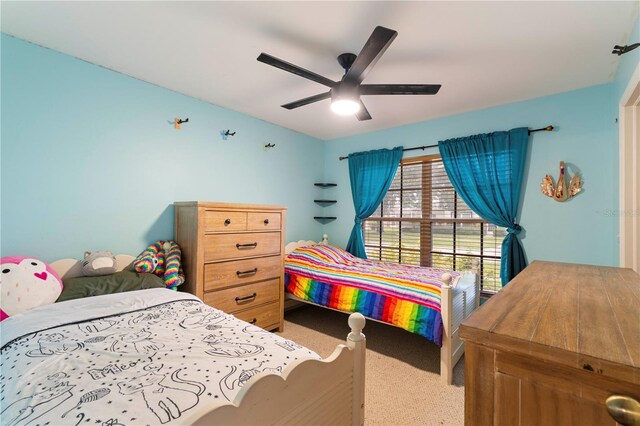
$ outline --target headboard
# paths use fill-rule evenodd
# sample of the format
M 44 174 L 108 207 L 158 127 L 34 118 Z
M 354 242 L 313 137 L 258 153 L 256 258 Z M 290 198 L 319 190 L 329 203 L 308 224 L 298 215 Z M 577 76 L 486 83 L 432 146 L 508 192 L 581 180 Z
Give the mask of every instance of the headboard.
M 285 255 L 290 253 L 296 249 L 300 247 L 310 246 L 317 244 L 322 244 L 326 245 L 329 244 L 328 234 L 323 234 L 322 241 L 318 242 L 311 240 L 300 240 L 296 242 L 292 242 L 288 243 L 285 247 Z
M 68 258 L 55 261 L 49 265 L 57 273 L 62 280 L 72 278 L 84 276 L 82 269 L 82 260 L 72 259 Z M 116 268 L 117 272 L 124 270 L 128 266 L 135 260 L 135 256 L 123 254 L 115 255 L 116 261 Z

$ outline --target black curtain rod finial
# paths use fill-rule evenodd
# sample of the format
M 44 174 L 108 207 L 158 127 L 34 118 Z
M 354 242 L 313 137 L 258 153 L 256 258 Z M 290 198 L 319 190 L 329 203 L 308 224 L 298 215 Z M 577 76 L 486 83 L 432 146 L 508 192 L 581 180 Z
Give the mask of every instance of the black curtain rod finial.
M 530 134 L 535 132 L 544 131 L 553 131 L 555 126 L 549 125 L 543 128 L 536 129 L 530 130 L 527 132 Z

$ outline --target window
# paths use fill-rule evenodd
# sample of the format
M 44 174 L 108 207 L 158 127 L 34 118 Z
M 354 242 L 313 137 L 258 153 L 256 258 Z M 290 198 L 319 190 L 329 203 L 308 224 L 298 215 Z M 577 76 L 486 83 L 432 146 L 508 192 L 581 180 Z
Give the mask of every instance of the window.
M 495 292 L 501 288 L 500 273 L 501 244 L 507 230 L 485 222 L 468 207 L 452 187 L 439 156 L 428 156 L 403 160 L 398 168 L 392 184 L 381 205 L 372 216 L 362 222 L 366 253 L 369 258 L 385 261 L 441 268 L 462 271 L 470 268 L 472 259 L 477 258 L 480 262 L 481 288 L 487 292 Z

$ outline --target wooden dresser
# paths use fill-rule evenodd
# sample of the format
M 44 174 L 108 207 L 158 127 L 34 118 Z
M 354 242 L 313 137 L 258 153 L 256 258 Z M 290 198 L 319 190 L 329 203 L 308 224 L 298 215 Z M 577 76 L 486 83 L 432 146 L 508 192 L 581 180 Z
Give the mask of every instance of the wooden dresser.
M 187 282 L 180 289 L 196 295 L 209 305 L 268 330 L 283 330 L 284 282 L 284 271 L 283 267 L 286 207 L 206 202 L 175 202 L 175 240 L 181 246 L 183 254 L 182 260 Z
M 640 401 L 640 276 L 630 269 L 626 269 L 535 261 L 516 277 L 511 283 L 462 323 L 459 334 L 465 342 L 465 425 L 616 425 L 607 409 L 605 400 L 616 393 Z

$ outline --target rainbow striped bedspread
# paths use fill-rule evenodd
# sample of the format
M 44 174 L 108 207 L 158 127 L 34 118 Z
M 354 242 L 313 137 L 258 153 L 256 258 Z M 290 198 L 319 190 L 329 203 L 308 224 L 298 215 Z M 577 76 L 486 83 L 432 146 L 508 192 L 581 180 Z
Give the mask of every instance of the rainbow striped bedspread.
M 388 323 L 423 336 L 441 346 L 442 340 L 441 295 L 442 273 L 449 272 L 454 280 L 462 274 L 446 270 L 360 259 L 337 247 L 328 245 L 315 245 L 296 249 L 285 258 L 285 285 L 286 291 L 301 299 L 332 308 L 349 312 L 359 312 L 368 317 Z

